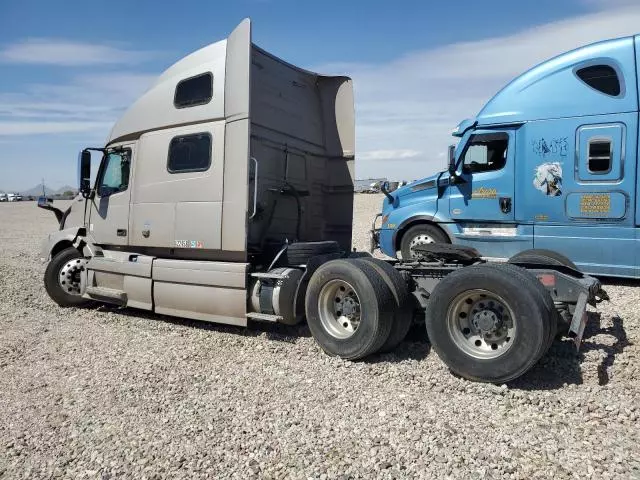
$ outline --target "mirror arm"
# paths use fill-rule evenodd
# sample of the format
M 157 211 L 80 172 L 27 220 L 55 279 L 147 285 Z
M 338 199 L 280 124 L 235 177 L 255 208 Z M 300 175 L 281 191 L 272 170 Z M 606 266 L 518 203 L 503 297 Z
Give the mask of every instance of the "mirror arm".
M 387 182 L 382 182 L 381 186 L 380 187 L 382 193 L 384 194 L 391 204 L 393 204 L 394 200 L 394 197 L 390 195 L 389 191 L 387 190 L 386 185 Z

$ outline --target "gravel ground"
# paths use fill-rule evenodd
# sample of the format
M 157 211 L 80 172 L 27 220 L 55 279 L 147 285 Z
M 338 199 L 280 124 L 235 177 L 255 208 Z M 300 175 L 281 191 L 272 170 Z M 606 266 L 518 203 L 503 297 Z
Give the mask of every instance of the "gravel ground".
M 508 386 L 476 384 L 452 376 L 430 349 L 424 334 L 418 330 L 394 352 L 352 364 L 324 355 L 304 327 L 292 328 L 256 324 L 247 329 L 206 324 L 105 307 L 87 310 L 61 309 L 49 300 L 42 285 L 43 266 L 38 259 L 41 237 L 56 227 L 53 215 L 27 203 L 0 205 L 0 478 L 536 478 L 640 478 L 640 363 L 638 341 L 640 335 L 639 282 L 607 281 L 612 303 L 602 306 L 602 318 L 589 325 L 581 354 L 577 357 L 569 341 L 558 342 L 530 373 Z M 355 246 L 366 249 L 366 231 L 380 203 L 380 196 L 357 195 Z

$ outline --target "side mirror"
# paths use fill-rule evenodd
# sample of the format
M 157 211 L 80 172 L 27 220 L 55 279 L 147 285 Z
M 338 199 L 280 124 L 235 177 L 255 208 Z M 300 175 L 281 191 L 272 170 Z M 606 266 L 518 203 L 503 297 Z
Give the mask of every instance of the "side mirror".
M 450 145 L 448 148 L 448 170 L 451 175 L 455 174 L 456 167 L 455 158 L 455 145 Z
M 90 183 L 91 171 L 91 153 L 87 150 L 82 150 L 79 156 L 79 190 L 85 197 L 90 193 L 91 189 Z
M 38 207 L 43 208 L 49 207 L 53 204 L 53 200 L 44 196 L 40 196 L 39 198 L 38 196 Z

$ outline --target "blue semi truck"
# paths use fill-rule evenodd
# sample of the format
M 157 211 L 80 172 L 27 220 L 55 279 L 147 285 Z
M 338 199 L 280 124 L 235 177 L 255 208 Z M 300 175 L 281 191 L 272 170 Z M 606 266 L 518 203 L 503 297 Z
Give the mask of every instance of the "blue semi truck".
M 640 39 L 640 35 L 605 41 L 582 47 L 546 61 L 516 78 L 489 101 L 475 118 L 461 122 L 452 134 L 459 139 L 457 146 L 449 147 L 449 169 L 415 182 L 386 195 L 381 213 L 374 221 L 371 246 L 394 258 L 399 252 L 405 260 L 414 256 L 416 245 L 435 242 L 459 244 L 475 248 L 486 257 L 506 259 L 529 249 L 556 251 L 569 258 L 582 270 L 591 274 L 640 278 L 640 178 L 638 174 Z

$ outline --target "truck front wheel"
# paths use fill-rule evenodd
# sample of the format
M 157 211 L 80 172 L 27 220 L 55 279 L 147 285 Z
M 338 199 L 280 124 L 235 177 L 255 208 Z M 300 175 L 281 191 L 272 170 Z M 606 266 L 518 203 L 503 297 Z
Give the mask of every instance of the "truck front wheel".
M 72 247 L 68 247 L 54 256 L 47 266 L 44 277 L 45 288 L 49 296 L 61 307 L 82 307 L 87 305 L 91 302 L 81 296 L 80 283 L 80 276 L 86 267 L 86 260 L 76 248 Z
M 508 382 L 522 375 L 536 363 L 547 346 L 550 314 L 532 285 L 523 276 L 506 274 L 503 270 L 484 265 L 463 268 L 450 274 L 435 287 L 430 297 L 426 315 L 427 332 L 433 347 L 440 357 L 454 373 L 471 380 L 498 383 Z
M 400 243 L 400 249 L 403 260 L 409 260 L 415 258 L 416 254 L 413 250 L 414 246 L 435 243 L 450 243 L 441 229 L 433 225 L 427 224 L 419 224 L 408 229 L 402 236 Z

